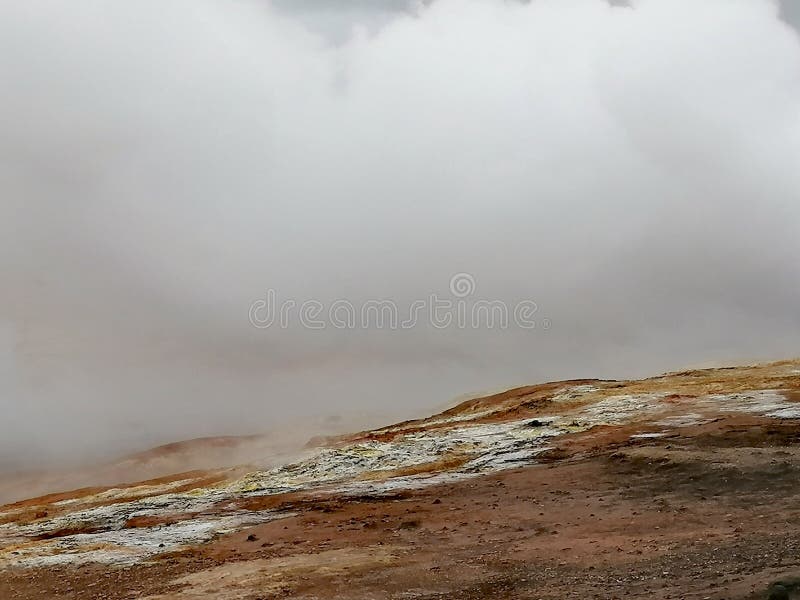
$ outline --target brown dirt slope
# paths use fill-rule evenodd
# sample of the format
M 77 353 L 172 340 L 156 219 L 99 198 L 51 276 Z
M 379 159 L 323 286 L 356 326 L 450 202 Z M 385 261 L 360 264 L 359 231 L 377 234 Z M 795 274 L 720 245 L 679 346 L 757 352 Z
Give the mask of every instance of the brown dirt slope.
M 630 417 L 622 423 L 616 417 L 554 437 L 546 451 L 528 464 L 417 487 L 349 494 L 315 489 L 249 496 L 225 504 L 227 511 L 281 511 L 282 518 L 216 536 L 210 541 L 133 564 L 72 564 L 0 570 L 0 599 L 42 598 L 183 600 L 288 598 L 293 599 L 548 599 L 553 598 L 754 600 L 758 598 L 792 598 L 793 576 L 800 573 L 800 421 L 790 408 L 800 392 L 800 363 L 788 361 L 771 365 L 677 373 L 636 382 L 579 381 L 533 386 L 467 402 L 434 417 L 335 440 L 333 446 L 366 440 L 383 441 L 453 425 L 448 419 L 474 416 L 482 424 L 506 423 L 511 418 L 537 419 L 567 407 L 579 421 L 590 407 L 619 403 L 620 393 L 635 399 L 657 393 L 660 413 L 650 421 Z M 739 394 L 751 390 L 778 390 L 787 406 L 771 416 L 753 407 L 734 410 L 705 401 L 710 395 Z M 76 494 L 42 499 L 24 505 L 42 510 Z M 457 460 L 431 469 L 461 469 Z M 769 585 L 781 578 L 787 586 Z

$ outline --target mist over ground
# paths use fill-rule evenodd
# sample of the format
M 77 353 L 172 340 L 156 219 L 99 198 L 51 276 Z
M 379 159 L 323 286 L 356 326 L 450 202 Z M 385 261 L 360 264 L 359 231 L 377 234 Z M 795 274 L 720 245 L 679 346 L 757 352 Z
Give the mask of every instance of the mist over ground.
M 642 376 L 697 363 L 764 359 L 800 355 L 800 168 L 800 38 L 788 22 L 797 19 L 797 5 L 760 0 L 638 0 L 626 4 L 601 0 L 438 0 L 434 2 L 228 2 L 208 0 L 80 0 L 71 3 L 0 1 L 0 186 L 0 415 L 0 470 L 101 457 L 196 436 L 252 433 L 340 416 L 355 426 L 429 413 L 461 394 L 561 378 Z M 537 328 L 445 327 L 309 329 L 295 319 L 286 327 L 254 328 L 248 312 L 272 288 L 280 299 L 317 302 L 389 300 L 404 308 L 433 294 L 451 298 L 451 277 L 467 273 L 476 284 L 470 299 L 536 303 Z

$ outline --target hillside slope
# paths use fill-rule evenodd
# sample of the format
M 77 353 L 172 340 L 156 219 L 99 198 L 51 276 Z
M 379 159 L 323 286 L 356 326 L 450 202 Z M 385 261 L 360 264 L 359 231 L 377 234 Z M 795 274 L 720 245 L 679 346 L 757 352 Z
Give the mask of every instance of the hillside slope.
M 242 469 L 197 470 L 143 482 L 55 494 L 0 507 L 0 598 L 144 598 L 155 599 L 358 598 L 759 598 L 773 579 L 800 570 L 800 526 L 800 360 L 764 365 L 680 372 L 638 381 L 583 380 L 535 385 L 468 401 L 433 417 L 345 436 L 316 440 L 298 460 L 267 470 L 242 473 Z

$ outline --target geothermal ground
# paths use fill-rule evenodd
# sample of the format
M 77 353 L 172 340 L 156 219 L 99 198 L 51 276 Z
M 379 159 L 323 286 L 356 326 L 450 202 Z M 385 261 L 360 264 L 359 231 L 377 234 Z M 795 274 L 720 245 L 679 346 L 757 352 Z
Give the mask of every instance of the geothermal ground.
M 267 470 L 254 471 L 239 467 L 192 471 L 154 480 L 58 493 L 0 507 L 0 599 L 40 598 L 184 600 L 327 599 L 637 598 L 738 599 L 793 598 L 791 576 L 800 573 L 800 362 L 788 361 L 766 365 L 682 372 L 639 381 L 572 381 L 536 385 L 466 402 L 431 418 L 341 437 L 314 440 L 301 458 Z

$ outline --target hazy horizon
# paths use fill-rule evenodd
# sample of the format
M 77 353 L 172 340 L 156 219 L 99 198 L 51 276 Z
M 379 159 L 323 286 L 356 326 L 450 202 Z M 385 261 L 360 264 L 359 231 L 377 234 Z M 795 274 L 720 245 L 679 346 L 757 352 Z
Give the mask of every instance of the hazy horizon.
M 26 468 L 106 456 L 191 437 L 255 433 L 344 414 L 365 422 L 425 415 L 461 395 L 556 379 L 641 377 L 697 364 L 778 359 L 800 355 L 798 232 L 800 221 L 800 4 L 765 0 L 640 0 L 627 3 L 602 0 L 459 0 L 366 2 L 167 0 L 80 0 L 67 4 L 10 0 L 0 3 L 0 73 L 7 85 L 0 106 L 0 267 L 4 289 L 0 305 L 0 469 Z M 451 279 L 466 273 L 475 285 L 467 299 L 536 304 L 536 328 L 437 327 L 425 320 L 409 328 L 276 326 L 260 329 L 250 323 L 249 309 L 273 289 L 281 300 L 352 303 L 390 300 L 403 309 L 434 296 L 452 299 Z

